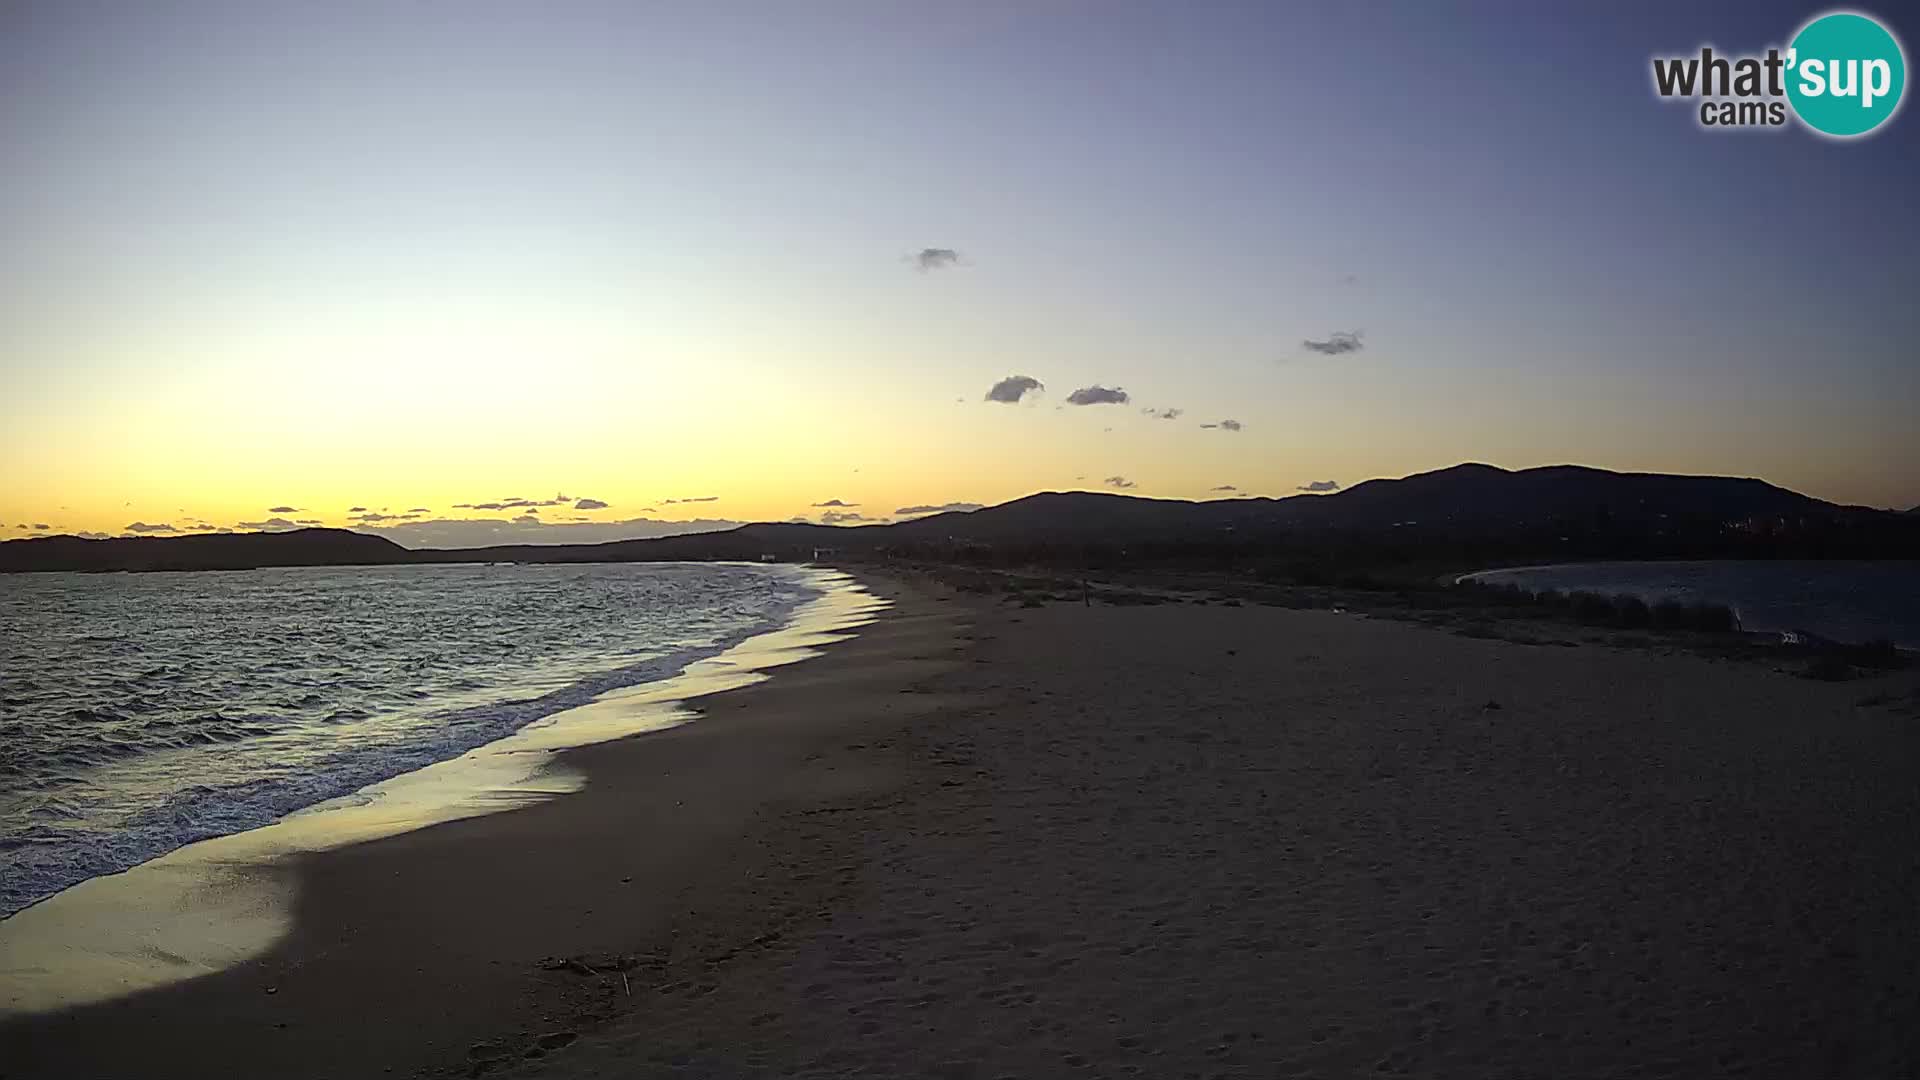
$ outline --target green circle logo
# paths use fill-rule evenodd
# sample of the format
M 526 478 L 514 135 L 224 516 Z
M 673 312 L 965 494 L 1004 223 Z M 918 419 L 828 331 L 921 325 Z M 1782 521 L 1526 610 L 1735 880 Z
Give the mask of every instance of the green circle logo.
M 1816 18 L 1801 29 L 1789 46 L 1787 61 L 1788 78 L 1787 95 L 1794 110 L 1804 124 L 1825 135 L 1843 139 L 1868 134 L 1896 114 L 1903 98 L 1906 66 L 1903 49 L 1893 34 L 1872 17 L 1852 12 L 1835 12 Z

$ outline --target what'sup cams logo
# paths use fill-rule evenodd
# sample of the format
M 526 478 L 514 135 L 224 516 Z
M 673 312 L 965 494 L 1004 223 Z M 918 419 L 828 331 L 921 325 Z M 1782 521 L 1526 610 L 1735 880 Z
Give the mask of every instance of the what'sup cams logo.
M 1724 56 L 1705 46 L 1695 55 L 1652 58 L 1653 89 L 1661 99 L 1696 99 L 1698 125 L 1712 129 L 1783 128 L 1791 117 L 1820 135 L 1843 139 L 1868 135 L 1883 127 L 1898 112 L 1905 93 L 1906 57 L 1900 42 L 1884 22 L 1855 11 L 1834 11 L 1816 17 L 1800 28 L 1784 51 L 1771 46 L 1764 55 Z

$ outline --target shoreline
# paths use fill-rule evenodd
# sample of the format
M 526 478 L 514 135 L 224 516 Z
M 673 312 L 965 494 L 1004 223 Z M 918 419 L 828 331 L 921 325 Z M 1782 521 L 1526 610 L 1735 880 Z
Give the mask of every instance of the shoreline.
M 761 639 L 791 631 L 803 636 L 815 623 L 835 621 L 833 596 L 858 586 L 841 572 L 810 566 L 790 566 L 773 587 L 792 592 L 770 607 L 761 626 L 727 631 L 702 644 L 679 647 L 605 668 L 572 669 L 562 683 L 492 685 L 479 698 L 452 690 L 435 701 L 425 719 L 449 727 L 483 724 L 454 740 L 437 733 L 421 745 L 422 727 L 404 733 L 377 757 L 335 761 L 326 774 L 307 774 L 305 781 L 325 779 L 323 788 L 299 793 L 309 801 L 288 807 L 272 788 L 261 797 L 223 791 L 227 799 L 194 804 L 193 827 L 177 827 L 129 848 L 115 848 L 112 858 L 89 860 L 76 878 L 72 864 L 26 865 L 11 887 L 30 881 L 45 892 L 11 910 L 0 909 L 0 941 L 8 919 L 91 881 L 133 871 L 195 845 L 274 828 L 290 819 L 391 799 L 400 787 L 415 822 L 439 820 L 434 801 L 457 804 L 521 780 L 505 755 L 534 750 L 548 751 L 611 736 L 605 731 L 583 730 L 573 736 L 547 729 L 571 722 L 581 709 L 638 692 L 661 702 L 712 692 L 719 669 L 760 664 L 736 655 L 753 656 Z M 324 828 L 282 829 L 276 835 L 302 831 L 302 838 L 268 848 L 306 850 Z M 466 782 L 455 776 L 449 762 L 491 758 Z M 636 720 L 633 732 L 671 718 Z M 416 775 L 434 769 L 435 784 L 423 784 Z M 0 1015 L 8 1008 L 7 994 L 0 986 Z M 756 564 L 738 564 L 758 574 L 766 569 Z M 18 901 L 18 893 L 8 890 L 8 906 Z M 218 825 L 200 825 L 211 817 Z
M 271 827 L 195 844 L 123 874 L 93 879 L 0 923 L 30 946 L 13 956 L 15 995 L 38 994 L 25 1011 L 0 1017 L 0 1057 L 13 1069 L 74 1069 L 48 1050 L 100 1042 L 79 1032 L 139 1030 L 166 1041 L 174 1025 L 193 1027 L 192 1015 L 241 1015 L 264 998 L 277 1014 L 299 1008 L 286 975 L 296 971 L 302 981 L 359 953 L 354 980 L 318 978 L 322 1012 L 353 1008 L 353 985 L 378 970 L 377 944 L 402 952 L 418 937 L 432 938 L 435 883 L 419 880 L 412 901 L 378 914 L 397 922 L 371 934 L 356 891 L 326 893 L 341 874 L 373 890 L 414 871 L 386 869 L 390 850 L 434 850 L 453 860 L 487 838 L 522 835 L 506 820 L 529 814 L 564 822 L 611 816 L 645 829 L 636 807 L 607 808 L 595 787 L 653 754 L 632 746 L 677 733 L 688 744 L 723 742 L 741 732 L 686 736 L 684 720 L 753 712 L 750 702 L 807 668 L 794 661 L 826 662 L 841 648 L 876 635 L 870 614 L 886 602 L 846 576 L 813 604 L 825 610 L 750 639 L 669 679 L 617 690 L 565 714 L 565 725 L 537 723 L 513 737 L 381 785 L 412 789 L 367 805 L 296 814 Z M 461 768 L 476 756 L 489 760 L 465 771 L 490 782 L 464 785 L 476 797 L 448 804 L 446 778 L 426 774 Z M 643 863 L 698 862 L 684 844 L 658 838 L 639 853 Z M 762 797 L 730 775 L 717 775 L 736 816 Z M 472 956 L 484 952 L 488 933 L 469 922 L 466 937 Z M 741 772 L 723 760 L 698 762 L 700 769 L 721 774 Z M 139 987 L 143 988 L 102 999 L 99 983 Z M 297 1076 L 305 1058 L 294 1054 L 275 1072 Z M 263 1038 L 286 1044 L 285 1028 L 265 1024 Z M 771 766 L 758 754 L 744 753 L 759 777 Z M 403 917 L 420 920 L 407 934 L 394 928 Z M 81 1004 L 49 1012 L 50 997 Z M 384 1056 L 369 1056 L 356 1066 L 388 1062 Z M 485 876 L 484 860 L 465 869 Z M 457 1028 L 456 1008 L 442 1019 Z
M 702 721 L 568 754 L 590 779 L 583 791 L 524 809 L 451 823 L 301 859 L 296 933 L 268 959 L 193 983 L 0 1029 L 8 1077 L 91 1075 L 461 1076 L 1230 1075 L 1899 1075 L 1920 1062 L 1920 1042 L 1901 1021 L 1920 1006 L 1920 940 L 1909 915 L 1920 884 L 1919 677 L 1905 672 L 1863 690 L 1694 656 L 1474 637 L 1361 614 L 1189 597 L 1150 604 L 961 595 L 932 576 L 862 577 L 895 604 L 881 620 L 765 683 L 701 700 Z

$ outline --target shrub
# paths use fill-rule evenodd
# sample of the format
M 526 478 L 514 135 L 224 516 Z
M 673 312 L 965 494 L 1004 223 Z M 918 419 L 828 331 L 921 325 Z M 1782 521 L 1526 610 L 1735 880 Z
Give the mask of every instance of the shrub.
M 1721 604 L 1696 603 L 1689 606 L 1687 626 L 1692 629 L 1711 632 L 1731 632 L 1737 629 L 1737 620 L 1731 608 Z
M 1588 591 L 1576 591 L 1568 594 L 1568 600 L 1574 617 L 1581 622 L 1589 624 L 1600 625 L 1610 624 L 1614 617 L 1614 607 L 1607 597 Z
M 1615 597 L 1613 601 L 1617 623 L 1622 627 L 1639 628 L 1648 626 L 1651 622 L 1651 613 L 1647 604 L 1635 595 L 1622 594 Z
M 1846 651 L 1846 659 L 1855 665 L 1879 669 L 1897 669 L 1906 667 L 1908 659 L 1892 641 L 1882 638 L 1851 646 Z
M 1650 613 L 1652 625 L 1663 628 L 1684 628 L 1690 626 L 1690 614 L 1688 606 L 1674 599 L 1664 599 L 1652 606 Z

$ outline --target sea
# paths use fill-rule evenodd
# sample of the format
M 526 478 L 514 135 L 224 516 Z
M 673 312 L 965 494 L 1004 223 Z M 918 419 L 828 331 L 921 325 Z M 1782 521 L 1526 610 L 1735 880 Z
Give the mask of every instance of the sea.
M 784 622 L 824 588 L 818 571 L 783 565 L 695 564 L 499 565 L 281 569 L 236 572 L 0 575 L 0 918 L 86 879 L 124 870 L 195 841 L 240 832 L 484 745 L 614 689 L 660 680 Z
M 1795 632 L 1846 643 L 1888 640 L 1907 648 L 1920 648 L 1920 561 L 1779 561 L 1592 562 L 1495 570 L 1466 575 L 1472 580 L 1517 585 L 1535 591 L 1590 591 L 1608 595 L 1629 594 L 1651 603 L 1664 599 L 1723 604 L 1734 610 L 1742 629 L 1757 632 Z

